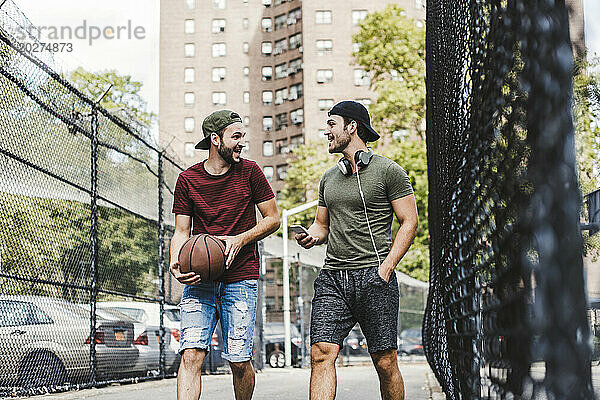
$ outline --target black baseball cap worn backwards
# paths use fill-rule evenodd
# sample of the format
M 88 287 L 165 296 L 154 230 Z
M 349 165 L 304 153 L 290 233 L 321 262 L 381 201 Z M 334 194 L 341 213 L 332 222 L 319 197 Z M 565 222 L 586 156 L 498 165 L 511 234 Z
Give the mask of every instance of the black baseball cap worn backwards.
M 366 129 L 368 133 L 367 141 L 371 142 L 379 139 L 380 135 L 371 127 L 369 114 L 366 108 L 360 103 L 353 101 L 341 101 L 332 107 L 327 116 L 337 115 L 355 120 L 363 125 Z
M 230 110 L 220 110 L 212 113 L 203 120 L 202 129 L 204 135 L 204 139 L 197 143 L 195 147 L 197 149 L 201 149 L 206 150 L 210 149 L 210 137 L 212 133 L 216 133 L 230 125 L 237 122 L 242 122 L 241 117 L 236 113 Z

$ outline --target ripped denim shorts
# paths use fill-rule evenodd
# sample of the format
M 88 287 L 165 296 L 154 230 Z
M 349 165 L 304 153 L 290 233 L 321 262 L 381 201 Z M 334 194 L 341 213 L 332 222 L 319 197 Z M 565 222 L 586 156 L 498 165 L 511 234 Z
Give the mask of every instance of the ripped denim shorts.
M 231 362 L 244 362 L 252 359 L 253 334 L 255 322 L 257 298 L 257 280 L 245 280 L 234 283 L 210 282 L 195 285 L 185 285 L 180 305 L 181 313 L 181 335 L 179 351 L 182 355 L 184 350 L 190 348 L 209 349 L 209 347 L 216 324 L 220 320 L 223 334 L 224 346 L 223 358 Z

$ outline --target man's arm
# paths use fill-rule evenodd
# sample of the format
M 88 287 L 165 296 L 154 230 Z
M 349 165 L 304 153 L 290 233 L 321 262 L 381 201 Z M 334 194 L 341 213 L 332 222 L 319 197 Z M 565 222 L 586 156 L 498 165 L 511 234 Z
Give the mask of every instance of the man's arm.
M 175 221 L 175 231 L 171 240 L 170 251 L 170 271 L 177 280 L 183 284 L 193 285 L 200 282 L 200 275 L 198 275 L 193 272 L 185 273 L 186 274 L 181 273 L 178 258 L 180 250 L 183 245 L 190 236 L 192 219 L 190 216 L 176 214 Z
M 314 223 L 308 228 L 309 236 L 304 233 L 296 234 L 295 237 L 296 241 L 304 248 L 308 249 L 316 245 L 327 242 L 329 231 L 329 223 L 328 208 L 318 205 Z
M 280 225 L 280 218 L 275 199 L 273 199 L 258 203 L 257 206 L 263 218 L 251 229 L 235 236 L 217 236 L 217 238 L 225 241 L 226 245 L 225 254 L 227 258 L 226 263 L 227 268 L 230 266 L 242 247 L 246 245 L 260 240 L 268 236 L 277 230 Z
M 400 224 L 400 227 L 393 242 L 392 247 L 386 258 L 382 262 L 378 272 L 385 281 L 388 281 L 396 266 L 408 250 L 416 235 L 418 228 L 418 217 L 415 198 L 413 194 L 391 201 L 391 205 Z

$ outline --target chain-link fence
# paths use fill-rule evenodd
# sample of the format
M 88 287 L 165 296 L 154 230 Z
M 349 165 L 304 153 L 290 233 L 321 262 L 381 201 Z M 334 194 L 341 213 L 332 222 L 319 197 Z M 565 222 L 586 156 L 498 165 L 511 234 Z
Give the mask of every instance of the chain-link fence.
M 469 1 L 427 1 L 427 131 L 429 178 L 431 188 L 429 201 L 431 245 L 430 293 L 424 325 L 425 355 L 449 399 L 593 399 L 590 364 L 591 350 L 582 265 L 582 242 L 578 224 L 581 199 L 576 179 L 571 103 L 573 63 L 569 38 L 567 10 L 563 0 L 537 1 Z
M 146 378 L 171 374 L 178 368 L 178 310 L 165 304 L 165 276 L 168 270 L 165 249 L 173 222 L 171 211 L 172 193 L 180 168 L 173 158 L 158 149 L 149 131 L 130 121 L 126 122 L 97 105 L 97 99 L 88 99 L 52 69 L 52 55 L 48 52 L 35 53 L 26 44 L 36 43 L 34 28 L 11 0 L 0 1 L 0 395 L 36 393 L 75 386 L 84 387 L 117 380 Z M 34 32 L 29 36 L 18 40 L 13 32 Z

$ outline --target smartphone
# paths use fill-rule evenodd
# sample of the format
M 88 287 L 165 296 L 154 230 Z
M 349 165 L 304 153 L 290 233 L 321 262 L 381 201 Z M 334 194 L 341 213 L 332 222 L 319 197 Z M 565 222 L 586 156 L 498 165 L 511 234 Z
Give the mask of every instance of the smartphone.
M 300 225 L 291 225 L 290 228 L 294 233 L 298 234 L 305 233 L 306 235 L 310 235 L 307 229 Z

